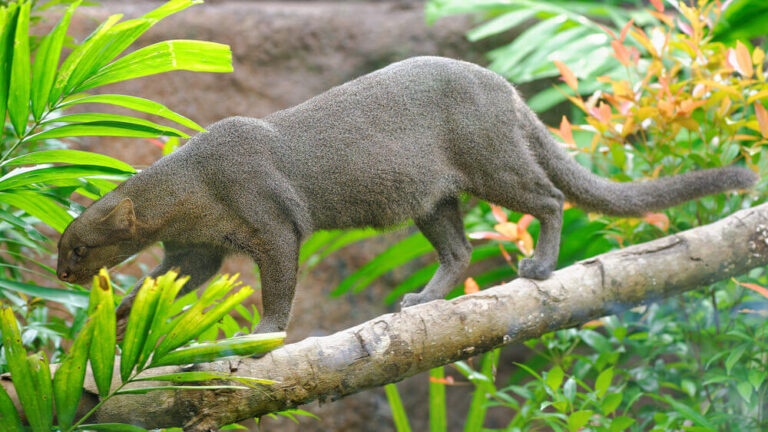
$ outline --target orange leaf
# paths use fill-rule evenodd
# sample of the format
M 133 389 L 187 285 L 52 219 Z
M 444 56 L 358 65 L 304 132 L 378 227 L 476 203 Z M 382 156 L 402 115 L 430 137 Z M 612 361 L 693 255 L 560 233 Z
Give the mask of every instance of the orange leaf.
M 152 144 L 162 149 L 164 148 L 164 143 L 161 141 L 157 139 L 153 138 L 146 138 L 147 141 Z
M 764 138 L 768 138 L 768 112 L 764 106 L 760 103 L 756 101 L 754 104 L 755 111 L 759 127 L 761 133 Z
M 438 383 L 448 385 L 452 385 L 455 383 L 453 377 L 451 376 L 446 376 L 445 378 L 441 378 L 431 377 L 429 379 L 430 382 L 434 383 Z
M 736 49 L 729 49 L 727 53 L 727 58 L 728 64 L 736 70 L 740 74 L 746 78 L 751 78 L 753 74 L 752 60 L 748 48 L 740 41 L 738 41 Z
M 529 214 L 524 214 L 518 222 L 517 225 L 517 234 L 518 236 L 522 236 L 533 219 L 533 216 Z
M 602 326 L 605 324 L 599 319 L 597 320 L 593 320 L 586 322 L 580 326 L 583 328 L 593 328 Z
M 553 60 L 560 73 L 564 82 L 571 88 L 575 91 L 579 90 L 578 89 L 578 81 L 576 77 L 570 69 L 563 62 L 558 60 Z
M 479 286 L 473 278 L 470 277 L 465 280 L 464 286 L 464 290 L 465 294 L 469 294 L 476 293 L 480 291 Z
M 479 239 L 492 240 L 513 241 L 506 236 L 500 233 L 496 232 L 474 232 L 468 234 L 468 238 L 479 240 Z
M 565 143 L 571 147 L 575 148 L 576 146 L 575 142 L 573 137 L 571 124 L 567 120 L 566 116 L 563 116 L 561 122 L 559 132 L 560 137 L 562 138 Z
M 493 204 L 491 206 L 492 213 L 497 222 L 501 223 L 505 223 L 509 220 L 508 219 L 506 214 L 501 207 Z
M 614 56 L 622 65 L 626 66 L 630 65 L 631 61 L 630 54 L 629 50 L 617 40 L 611 41 L 611 45 L 614 50 Z
M 534 246 L 532 236 L 526 230 L 522 234 L 521 238 L 517 241 L 516 245 L 525 256 L 531 256 L 533 252 Z
M 627 33 L 629 29 L 632 25 L 634 21 L 633 17 L 629 22 L 628 21 L 622 29 L 620 34 L 619 41 L 623 43 L 626 37 Z
M 662 0 L 650 0 L 650 1 L 654 7 L 658 12 L 664 12 L 665 8 Z
M 750 283 L 742 283 L 738 281 L 734 278 L 732 278 L 733 281 L 739 285 L 743 286 L 752 290 L 758 293 L 767 298 L 768 298 L 768 289 L 758 285 Z
M 674 22 L 672 18 L 662 13 L 655 11 L 648 11 L 649 13 L 661 21 L 665 23 L 668 27 L 672 27 L 674 26 Z
M 495 230 L 505 236 L 508 241 L 514 241 L 518 240 L 518 229 L 516 224 L 511 222 L 504 222 L 506 223 L 501 223 L 494 226 Z
M 644 216 L 643 220 L 650 224 L 655 226 L 662 230 L 662 231 L 666 232 L 668 228 L 670 223 L 669 219 L 667 215 L 663 213 L 648 213 Z
M 512 258 L 508 252 L 506 251 L 501 243 L 499 243 L 498 246 L 502 255 L 507 263 L 511 265 L 512 263 Z

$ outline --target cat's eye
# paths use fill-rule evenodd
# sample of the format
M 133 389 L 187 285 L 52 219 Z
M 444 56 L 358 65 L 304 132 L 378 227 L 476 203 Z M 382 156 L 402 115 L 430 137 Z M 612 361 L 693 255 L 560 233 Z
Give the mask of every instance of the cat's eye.
M 81 257 L 85 256 L 87 249 L 85 246 L 80 246 L 74 249 L 74 253 L 77 257 Z

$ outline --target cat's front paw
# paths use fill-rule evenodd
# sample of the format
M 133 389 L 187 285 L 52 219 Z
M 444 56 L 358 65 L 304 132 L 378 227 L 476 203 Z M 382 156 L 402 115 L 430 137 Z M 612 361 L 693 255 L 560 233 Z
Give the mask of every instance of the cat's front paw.
M 524 258 L 519 263 L 519 276 L 526 278 L 538 280 L 543 280 L 549 277 L 553 270 L 550 266 L 547 266 L 538 261 L 534 258 Z

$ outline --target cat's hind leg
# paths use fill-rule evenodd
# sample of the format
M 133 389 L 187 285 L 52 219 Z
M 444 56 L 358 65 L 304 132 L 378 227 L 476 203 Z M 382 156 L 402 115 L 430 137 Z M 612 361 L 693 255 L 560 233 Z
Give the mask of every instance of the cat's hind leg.
M 438 253 L 439 267 L 435 274 L 421 292 L 406 294 L 401 304 L 403 308 L 445 297 L 460 281 L 470 262 L 472 248 L 465 235 L 457 198 L 451 198 L 440 202 L 428 215 L 416 219 L 415 224 L 434 247 Z

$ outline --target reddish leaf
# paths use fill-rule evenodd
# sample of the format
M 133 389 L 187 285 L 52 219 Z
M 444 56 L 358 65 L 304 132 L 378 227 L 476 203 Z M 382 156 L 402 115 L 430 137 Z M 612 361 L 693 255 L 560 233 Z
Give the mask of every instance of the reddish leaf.
M 512 265 L 512 258 L 508 252 L 506 251 L 501 243 L 499 243 L 498 246 L 502 255 L 507 263 L 511 265 Z
M 628 21 L 622 29 L 620 34 L 619 41 L 623 43 L 626 37 L 627 33 L 632 25 L 634 21 L 633 17 L 629 22 Z
M 622 43 L 617 40 L 611 41 L 611 45 L 614 50 L 613 56 L 624 66 L 630 65 L 631 61 L 630 52 Z
M 576 77 L 570 69 L 562 61 L 556 60 L 554 62 L 559 71 L 561 75 L 561 79 L 571 88 L 575 91 L 579 90 L 578 89 L 578 81 Z
M 767 298 L 768 298 L 768 289 L 758 285 L 750 283 L 742 283 L 738 281 L 734 278 L 732 278 L 733 281 L 739 285 L 743 286 L 752 290 L 758 293 Z
M 662 0 L 650 0 L 650 1 L 654 7 L 658 12 L 664 12 L 665 8 Z
M 676 21 L 678 26 L 682 32 L 688 36 L 692 37 L 694 32 L 693 31 L 692 27 L 687 23 L 683 21 L 678 18 Z
M 519 237 L 522 237 L 524 232 L 526 232 L 527 228 L 532 220 L 533 220 L 533 216 L 529 214 L 524 214 L 518 222 L 517 225 L 517 233 Z
M 499 206 L 492 204 L 491 207 L 492 213 L 495 219 L 500 223 L 504 223 L 508 222 L 508 219 L 506 214 L 503 209 Z
M 667 215 L 663 213 L 648 213 L 644 216 L 643 220 L 652 225 L 653 225 L 666 232 L 668 228 L 670 223 L 669 219 Z
M 464 286 L 464 290 L 465 294 L 470 294 L 479 292 L 480 290 L 479 286 L 473 278 L 470 277 L 465 280 Z
M 751 78 L 753 74 L 752 60 L 748 49 L 742 42 L 738 41 L 736 49 L 731 48 L 727 52 L 726 60 L 728 65 L 737 71 L 741 75 L 746 78 Z
M 438 383 L 448 385 L 454 385 L 455 382 L 452 376 L 446 376 L 445 378 L 441 378 L 431 377 L 429 379 L 430 382 L 434 383 Z
M 754 104 L 755 111 L 759 127 L 761 133 L 764 138 L 768 138 L 768 112 L 764 106 L 760 103 L 756 101 Z
M 504 235 L 496 232 L 474 232 L 468 234 L 468 237 L 472 239 L 478 239 L 496 240 L 511 241 L 511 239 Z
M 153 138 L 146 138 L 147 141 L 152 144 L 162 149 L 164 148 L 164 143 L 161 141 L 157 139 Z
M 610 29 L 598 23 L 599 28 L 600 27 L 614 39 L 618 39 L 615 33 Z
M 560 137 L 569 147 L 575 148 L 576 146 L 573 136 L 572 131 L 572 127 L 568 120 L 567 120 L 566 116 L 563 116 L 561 122 L 559 132 Z
M 593 328 L 602 326 L 605 324 L 599 319 L 595 320 L 592 320 L 584 323 L 581 327 L 584 328 Z

